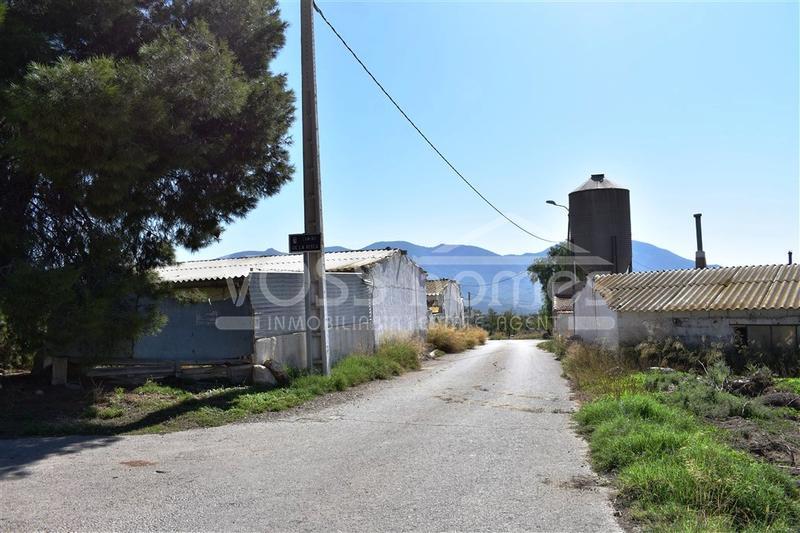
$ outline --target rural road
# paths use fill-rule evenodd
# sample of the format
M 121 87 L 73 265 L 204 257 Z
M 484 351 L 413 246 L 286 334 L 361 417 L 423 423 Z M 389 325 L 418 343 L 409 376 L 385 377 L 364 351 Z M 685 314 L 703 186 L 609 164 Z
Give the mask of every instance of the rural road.
M 0 440 L 0 530 L 177 530 L 382 531 L 388 530 L 465 531 L 619 531 L 606 487 L 598 486 L 587 462 L 586 445 L 573 431 L 569 413 L 574 409 L 558 363 L 547 353 L 535 348 L 536 341 L 491 341 L 485 346 L 425 364 L 424 370 L 367 387 L 364 395 L 317 410 L 292 412 L 285 418 L 156 436 L 94 437 Z M 129 461 L 141 461 L 144 466 L 127 466 Z

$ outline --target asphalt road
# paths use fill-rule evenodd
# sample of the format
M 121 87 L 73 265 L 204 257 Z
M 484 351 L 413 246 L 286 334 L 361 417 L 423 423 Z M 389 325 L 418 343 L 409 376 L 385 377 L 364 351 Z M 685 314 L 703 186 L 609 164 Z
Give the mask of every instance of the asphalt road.
M 548 354 L 535 348 L 535 341 L 490 341 L 486 346 L 426 364 L 424 369 L 390 381 L 367 385 L 361 395 L 328 407 L 294 412 L 281 419 L 154 436 L 0 440 L 0 530 L 289 530 L 316 531 L 453 530 L 618 531 L 607 489 L 598 484 L 587 463 L 586 445 L 573 431 L 569 414 L 574 408 L 557 362 Z

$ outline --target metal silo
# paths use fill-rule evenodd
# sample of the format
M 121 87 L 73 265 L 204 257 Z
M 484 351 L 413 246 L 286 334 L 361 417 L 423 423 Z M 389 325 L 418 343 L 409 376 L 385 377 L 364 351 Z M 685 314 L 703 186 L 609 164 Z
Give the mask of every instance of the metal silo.
M 604 174 L 593 174 L 589 180 L 569 194 L 569 217 L 570 229 L 578 266 L 587 273 L 600 271 L 618 273 L 632 270 L 632 246 L 630 212 L 630 190 L 618 186 L 605 178 Z

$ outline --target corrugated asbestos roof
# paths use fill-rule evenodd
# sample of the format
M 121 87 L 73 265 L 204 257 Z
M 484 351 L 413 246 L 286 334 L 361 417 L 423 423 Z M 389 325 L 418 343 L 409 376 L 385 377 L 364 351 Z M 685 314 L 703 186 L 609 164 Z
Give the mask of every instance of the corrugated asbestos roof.
M 611 309 L 622 311 L 642 311 L 647 312 L 723 310 L 790 309 L 800 309 L 800 264 L 788 265 L 770 265 L 628 273 L 599 275 L 594 278 L 594 289 L 602 295 Z
M 553 298 L 553 311 L 556 313 L 573 313 L 573 298 L 568 298 L 560 297 L 556 295 Z
M 290 255 L 263 256 L 183 262 L 155 270 L 162 281 L 175 282 L 201 281 L 243 277 L 253 272 L 303 272 L 303 254 L 292 254 Z M 347 272 L 379 262 L 401 251 L 396 248 L 386 250 L 370 250 L 335 252 L 328 252 L 324 254 L 326 271 L 335 272 Z
M 437 280 L 426 280 L 425 289 L 426 287 L 426 295 L 431 296 L 441 294 L 448 284 L 452 282 L 452 280 L 446 279 L 439 279 Z

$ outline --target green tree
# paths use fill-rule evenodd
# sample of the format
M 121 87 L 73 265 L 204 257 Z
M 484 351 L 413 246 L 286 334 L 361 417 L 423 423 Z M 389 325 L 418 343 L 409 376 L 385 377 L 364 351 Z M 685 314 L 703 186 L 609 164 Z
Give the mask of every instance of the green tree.
M 490 335 L 494 333 L 498 327 L 498 313 L 489 306 L 487 313 L 485 321 L 485 327 Z
M 571 273 L 572 267 L 570 257 L 572 255 L 566 242 L 562 242 L 553 246 L 548 249 L 547 256 L 538 258 L 527 268 L 530 278 L 533 283 L 539 282 L 542 296 L 542 305 L 539 312 L 540 316 L 544 318 L 548 324 L 552 324 L 553 289 L 551 281 L 555 282 L 562 277 L 567 281 L 572 278 Z M 565 276 L 556 276 L 563 272 L 568 272 L 569 274 Z
M 0 221 L 0 308 L 4 321 L 4 339 L 29 353 L 104 356 L 130 344 L 136 336 L 159 325 L 153 301 L 164 294 L 149 272 L 173 261 L 176 245 L 196 250 L 218 239 L 224 225 L 254 209 L 259 199 L 275 194 L 293 175 L 288 156 L 288 130 L 294 114 L 294 95 L 287 89 L 285 76 L 271 73 L 269 65 L 284 42 L 285 25 L 273 0 L 0 0 Z

